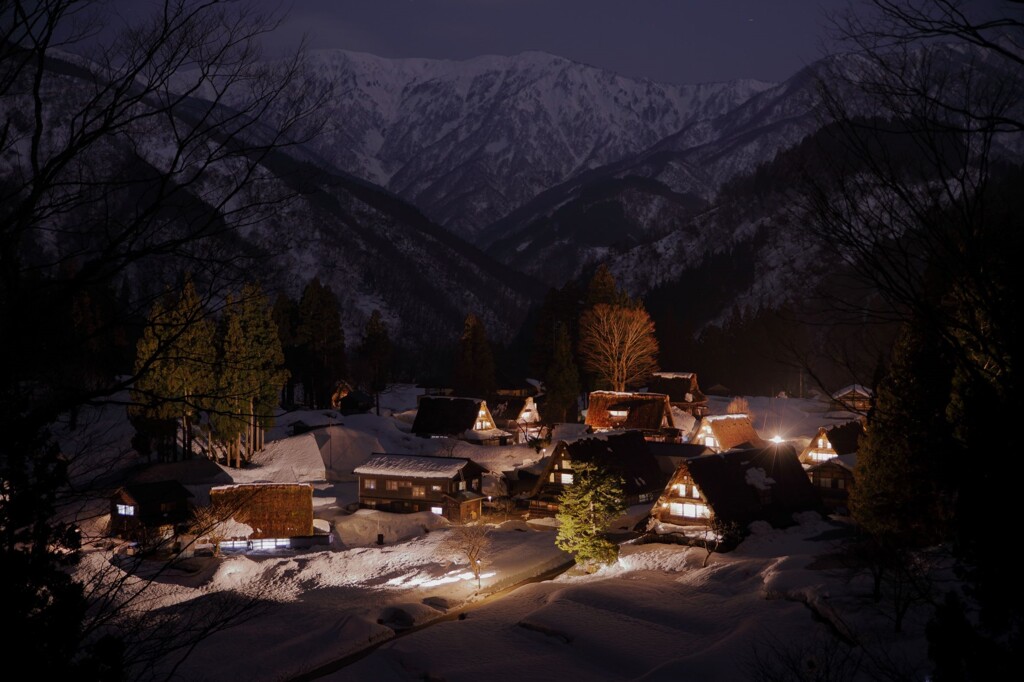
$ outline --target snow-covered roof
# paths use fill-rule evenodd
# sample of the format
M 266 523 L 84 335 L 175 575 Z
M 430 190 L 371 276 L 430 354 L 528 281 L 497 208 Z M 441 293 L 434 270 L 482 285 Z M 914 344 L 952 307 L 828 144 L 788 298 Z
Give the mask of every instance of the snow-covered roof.
M 695 375 L 691 372 L 654 372 L 652 376 L 659 377 L 669 379 L 690 379 Z
M 835 399 L 853 393 L 859 394 L 867 396 L 872 396 L 873 394 L 872 390 L 860 384 L 852 384 L 838 390 L 831 395 Z
M 702 418 L 704 422 L 723 421 L 733 419 L 749 419 L 748 415 L 744 413 L 737 413 L 735 414 L 707 415 Z
M 404 476 L 419 478 L 450 478 L 456 475 L 471 461 L 463 458 L 407 455 L 374 454 L 365 462 L 354 469 L 354 473 L 368 475 Z

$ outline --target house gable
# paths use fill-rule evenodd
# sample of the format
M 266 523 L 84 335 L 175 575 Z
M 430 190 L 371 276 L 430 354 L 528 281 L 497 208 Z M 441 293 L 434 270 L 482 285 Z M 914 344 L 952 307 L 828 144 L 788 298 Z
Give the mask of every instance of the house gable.
M 595 430 L 620 429 L 627 430 L 639 430 L 649 433 L 675 428 L 669 398 L 666 394 L 650 393 L 634 393 L 603 391 L 591 392 L 585 423 Z
M 764 447 L 767 443 L 758 435 L 751 422 L 749 416 L 742 414 L 705 416 L 698 425 L 694 436 L 690 441 L 699 444 L 720 452 L 740 447 Z

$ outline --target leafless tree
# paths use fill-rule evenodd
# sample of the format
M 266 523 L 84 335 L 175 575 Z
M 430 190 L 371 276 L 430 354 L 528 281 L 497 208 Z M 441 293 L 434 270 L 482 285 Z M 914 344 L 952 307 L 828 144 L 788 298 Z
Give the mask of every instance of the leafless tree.
M 706 567 L 711 555 L 720 549 L 726 549 L 734 545 L 741 537 L 742 530 L 739 524 L 733 521 L 726 521 L 717 515 L 713 514 L 706 529 L 699 536 L 699 542 L 706 552 L 701 567 Z
M 584 313 L 580 325 L 580 354 L 587 369 L 595 374 L 615 391 L 624 391 L 629 387 L 638 385 L 658 369 L 657 356 L 659 349 L 653 322 L 644 308 L 618 305 L 598 304 Z
M 438 552 L 445 557 L 456 557 L 467 561 L 470 570 L 477 581 L 478 590 L 481 586 L 481 574 L 483 566 L 484 557 L 491 543 L 490 528 L 481 522 L 471 524 L 454 526 L 449 529 L 445 537 L 438 545 Z

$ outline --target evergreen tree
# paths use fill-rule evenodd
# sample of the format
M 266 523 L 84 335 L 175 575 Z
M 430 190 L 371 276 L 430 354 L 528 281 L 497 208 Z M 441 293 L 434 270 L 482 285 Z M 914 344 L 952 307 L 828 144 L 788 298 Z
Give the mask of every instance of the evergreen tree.
M 572 351 L 571 341 L 565 326 L 559 325 L 556 332 L 552 362 L 544 377 L 545 399 L 543 417 L 551 423 L 576 420 L 576 405 L 580 390 L 579 375 Z
M 496 389 L 495 367 L 492 349 L 482 322 L 475 314 L 470 313 L 466 318 L 460 339 L 455 363 L 453 387 L 458 395 L 485 398 Z
M 619 289 L 613 275 L 606 264 L 601 264 L 595 272 L 589 283 L 584 304 L 586 310 L 600 304 L 613 305 L 627 305 L 630 301 L 629 297 Z
M 337 298 L 329 287 L 322 285 L 318 278 L 314 277 L 304 290 L 299 305 L 299 320 L 296 333 L 296 340 L 300 350 L 300 372 L 307 403 L 314 408 L 325 408 L 331 406 L 331 398 L 335 385 L 344 379 L 347 374 L 344 333 L 341 327 L 340 309 Z
M 299 316 L 298 304 L 285 294 L 281 292 L 275 299 L 272 312 L 272 317 L 276 326 L 280 345 L 283 351 L 284 365 L 289 374 L 284 387 L 282 402 L 286 405 L 295 405 L 295 386 L 302 372 L 301 355 L 297 339 L 297 331 Z
M 380 392 L 386 388 L 389 377 L 392 348 L 387 328 L 379 310 L 374 310 L 368 320 L 362 341 L 358 348 L 357 353 L 366 385 L 374 395 L 377 414 L 381 414 L 379 400 Z
M 193 455 L 193 429 L 199 412 L 214 393 L 216 353 L 214 325 L 208 318 L 190 277 L 184 285 L 179 296 L 168 302 L 156 304 L 137 347 L 135 370 L 139 377 L 133 393 L 134 415 L 144 424 L 159 424 L 173 418 L 180 423 L 183 454 L 187 459 Z M 173 455 L 173 441 L 169 446 L 165 428 L 158 428 L 163 455 Z
M 560 523 L 555 545 L 574 556 L 577 562 L 585 565 L 593 563 L 606 564 L 615 561 L 618 555 L 618 545 L 604 537 L 612 521 L 626 512 L 621 478 L 610 474 L 593 462 L 573 461 L 573 483 L 562 493 L 557 518 Z
M 937 343 L 917 326 L 907 326 L 895 345 L 889 373 L 877 388 L 874 408 L 859 450 L 857 466 L 857 484 L 850 493 L 851 510 L 860 528 L 881 547 L 920 547 L 948 537 L 950 516 L 953 509 L 950 494 L 950 463 L 957 450 L 946 415 L 951 393 L 951 369 L 940 353 Z

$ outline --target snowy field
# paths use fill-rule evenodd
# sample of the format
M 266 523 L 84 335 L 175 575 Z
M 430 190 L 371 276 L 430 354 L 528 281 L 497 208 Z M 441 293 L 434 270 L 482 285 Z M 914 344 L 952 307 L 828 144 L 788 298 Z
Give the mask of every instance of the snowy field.
M 584 679 L 748 679 L 760 652 L 821 656 L 821 642 L 836 642 L 835 631 L 864 643 L 870 632 L 888 632 L 881 611 L 866 606 L 863 583 L 846 581 L 829 558 L 837 526 L 812 514 L 786 531 L 761 528 L 730 554 L 713 556 L 703 569 L 704 550 L 663 544 L 625 545 L 619 562 L 592 575 L 567 574 L 490 599 L 493 594 L 566 564 L 568 557 L 554 546 L 555 520 L 510 521 L 493 527 L 479 589 L 464 559 L 440 549 L 449 523 L 430 513 L 403 515 L 354 509 L 358 491 L 352 470 L 373 453 L 445 454 L 446 441 L 416 438 L 408 430 L 417 390 L 406 385 L 383 395 L 382 414 L 343 416 L 331 410 L 283 412 L 253 466 L 215 469 L 218 485 L 226 475 L 233 482 L 308 482 L 313 485 L 316 526 L 333 532 L 333 545 L 309 550 L 279 550 L 190 559 L 158 575 L 146 590 L 145 608 L 152 613 L 198 613 L 210 605 L 251 598 L 259 607 L 251 620 L 203 639 L 177 672 L 180 679 L 286 680 L 378 644 L 381 648 L 327 676 L 336 680 L 459 680 L 574 677 Z M 828 412 L 827 404 L 812 400 L 748 397 L 753 422 L 765 439 L 778 434 L 800 447 L 822 426 L 849 420 L 854 415 Z M 86 426 L 63 436 L 67 451 L 86 441 L 91 451 L 117 452 L 124 469 L 150 471 L 132 458 L 122 408 L 107 408 L 82 418 Z M 508 470 L 543 456 L 528 446 L 484 447 L 458 442 L 452 454 L 471 458 L 492 471 Z M 82 575 L 121 570 L 111 542 L 87 542 Z M 919 670 L 925 654 L 920 638 L 887 638 L 886 659 L 899 659 L 908 670 Z M 106 523 L 106 499 L 88 506 L 87 538 L 99 538 Z M 614 528 L 629 529 L 648 510 L 636 506 Z M 725 413 L 729 399 L 710 398 L 711 413 Z M 130 585 L 143 586 L 143 577 L 121 576 Z M 443 618 L 454 610 L 468 609 L 463 619 Z M 310 430 L 291 436 L 296 421 Z M 433 623 L 404 636 L 408 628 Z

